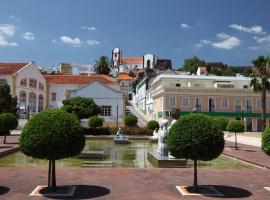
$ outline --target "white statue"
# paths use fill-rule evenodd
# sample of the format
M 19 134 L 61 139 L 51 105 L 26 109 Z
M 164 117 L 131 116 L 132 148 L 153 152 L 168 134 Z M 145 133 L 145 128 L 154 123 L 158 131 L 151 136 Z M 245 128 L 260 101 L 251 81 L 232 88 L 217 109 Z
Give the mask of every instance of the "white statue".
M 150 138 L 154 139 L 158 139 L 159 135 L 158 129 L 156 128 L 153 132 L 153 136 Z
M 125 139 L 125 137 L 121 128 L 119 128 L 116 134 L 115 139 Z
M 166 140 L 168 132 L 167 129 L 168 120 L 163 120 L 161 123 L 158 140 L 158 146 L 157 153 L 161 156 L 168 156 L 168 150 Z

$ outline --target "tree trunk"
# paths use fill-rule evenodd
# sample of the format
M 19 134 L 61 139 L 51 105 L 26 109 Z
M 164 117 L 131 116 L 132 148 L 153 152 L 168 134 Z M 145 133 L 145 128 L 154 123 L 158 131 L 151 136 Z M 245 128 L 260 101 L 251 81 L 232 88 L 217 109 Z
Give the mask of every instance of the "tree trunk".
M 4 137 L 3 143 L 6 144 L 6 134 Z
M 197 176 L 197 159 L 194 159 L 194 177 L 193 188 L 194 192 L 197 192 L 198 191 Z
M 262 119 L 262 133 L 266 127 L 266 92 L 265 88 L 262 92 L 262 98 L 261 96 L 262 100 L 261 98 L 262 106 L 261 114 L 263 115 L 261 115 Z
M 51 186 L 51 160 L 49 160 L 49 164 L 48 175 L 48 188 L 52 187 Z
M 52 181 L 51 184 L 52 190 L 55 190 L 56 188 L 56 182 L 55 167 L 55 160 L 50 161 L 52 162 L 51 167 L 51 177 Z
M 237 135 L 235 131 L 235 149 L 236 151 L 238 147 L 237 146 Z

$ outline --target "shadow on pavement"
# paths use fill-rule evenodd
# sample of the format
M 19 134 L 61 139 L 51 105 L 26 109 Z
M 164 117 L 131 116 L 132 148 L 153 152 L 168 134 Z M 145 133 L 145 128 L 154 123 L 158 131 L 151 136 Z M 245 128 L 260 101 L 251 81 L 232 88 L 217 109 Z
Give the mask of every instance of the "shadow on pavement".
M 218 198 L 243 198 L 251 196 L 253 194 L 250 191 L 240 188 L 228 186 L 216 185 L 211 185 L 225 196 L 221 197 Z
M 95 198 L 107 195 L 110 193 L 110 190 L 107 188 L 99 186 L 89 185 L 77 185 L 76 188 L 77 186 L 75 193 L 73 197 L 48 197 L 46 198 L 57 199 L 88 199 Z
M 10 189 L 6 187 L 2 186 L 0 186 L 0 195 L 6 194 Z

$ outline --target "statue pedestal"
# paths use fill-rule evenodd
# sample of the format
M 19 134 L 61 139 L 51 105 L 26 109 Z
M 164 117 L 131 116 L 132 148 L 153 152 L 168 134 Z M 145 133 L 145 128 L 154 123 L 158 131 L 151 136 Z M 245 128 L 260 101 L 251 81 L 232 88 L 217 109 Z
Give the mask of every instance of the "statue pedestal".
M 115 143 L 113 144 L 129 144 L 132 142 L 127 138 L 122 139 L 114 138 L 113 142 Z
M 150 163 L 155 167 L 160 168 L 181 168 L 186 167 L 187 161 L 186 159 L 181 159 L 171 158 L 168 156 L 161 156 L 157 153 L 153 152 L 147 152 L 147 158 Z

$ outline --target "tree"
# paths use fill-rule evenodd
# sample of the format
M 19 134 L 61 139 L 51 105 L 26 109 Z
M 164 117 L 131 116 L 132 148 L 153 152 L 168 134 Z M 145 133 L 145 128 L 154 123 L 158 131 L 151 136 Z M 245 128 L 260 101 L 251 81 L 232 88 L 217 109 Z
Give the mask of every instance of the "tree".
M 83 149 L 85 144 L 85 138 L 82 127 L 81 127 L 79 122 L 74 115 L 66 112 L 60 109 L 50 109 L 41 112 L 33 116 L 24 127 L 21 134 L 20 139 L 20 149 L 25 155 L 30 156 L 34 158 L 41 159 L 45 159 L 49 160 L 48 181 L 48 189 L 55 191 L 56 187 L 55 161 L 61 159 L 75 156 L 79 154 Z
M 17 116 L 18 107 L 17 104 L 17 97 L 12 97 L 10 89 L 10 86 L 7 84 L 3 84 L 5 85 L 0 85 L 0 113 L 12 113 Z
M 264 131 L 262 138 L 262 143 L 261 147 L 262 151 L 266 153 L 266 154 L 270 156 L 270 129 L 268 126 Z
M 200 60 L 198 57 L 194 56 L 194 57 L 187 59 L 185 59 L 184 66 L 183 64 L 182 69 L 184 69 L 186 71 L 190 72 L 191 74 L 196 73 L 199 66 L 205 66 L 205 62 L 204 60 Z
M 158 122 L 154 120 L 151 120 L 147 122 L 147 129 L 154 130 L 159 128 L 159 123 Z
M 220 130 L 225 131 L 227 130 L 228 120 L 226 117 L 222 116 L 217 116 L 219 117 L 215 117 L 214 119 L 217 125 L 219 126 Z
M 3 113 L 1 114 L 0 115 L 0 135 L 4 136 L 4 140 L 3 143 L 6 143 L 6 136 L 9 135 L 10 135 L 10 130 L 12 130 L 16 128 L 17 128 L 18 124 L 18 120 L 16 116 L 14 114 L 10 113 Z
M 256 92 L 260 92 L 261 94 L 261 101 L 262 107 L 261 111 L 262 123 L 262 129 L 264 130 L 266 126 L 266 92 L 269 91 L 270 91 L 270 80 L 269 82 L 270 76 L 270 57 L 266 56 L 259 56 L 257 59 L 252 61 L 253 65 L 252 72 L 253 72 L 252 77 L 252 79 L 250 83 L 250 86 L 252 86 L 254 91 Z
M 92 98 L 80 97 L 75 97 L 71 98 L 63 100 L 63 105 L 62 109 L 70 113 L 73 113 L 77 115 L 79 119 L 90 118 L 88 117 L 94 116 L 99 114 L 100 110 L 99 106 L 96 104 Z
M 170 129 L 168 134 L 167 141 L 168 149 L 172 156 L 179 158 L 183 158 L 190 159 L 194 161 L 194 174 L 193 189 L 196 193 L 198 191 L 197 176 L 197 161 L 199 160 L 208 161 L 218 157 L 222 152 L 224 148 L 224 135 L 223 133 L 214 122 L 212 117 L 201 114 L 191 114 L 180 117 L 178 121 L 174 123 Z
M 124 122 L 125 126 L 136 126 L 138 121 L 136 116 L 131 114 L 128 115 L 124 117 Z
M 103 119 L 97 116 L 93 116 L 89 118 L 88 125 L 92 128 L 96 128 L 104 126 L 103 125 Z
M 227 130 L 230 132 L 234 132 L 235 134 L 235 148 L 237 151 L 237 133 L 243 133 L 245 129 L 245 127 L 243 123 L 239 120 L 232 120 L 231 122 L 230 120 L 227 126 Z
M 102 74 L 109 75 L 111 70 L 110 69 L 110 61 L 108 57 L 106 56 L 102 56 L 98 59 L 100 60 L 97 60 L 95 65 L 96 67 L 96 73 L 98 74 Z

